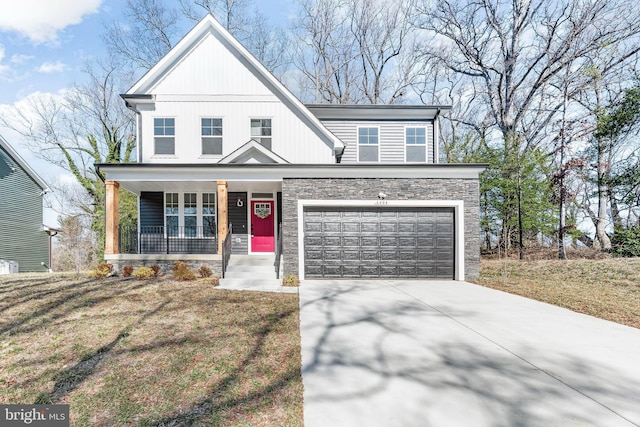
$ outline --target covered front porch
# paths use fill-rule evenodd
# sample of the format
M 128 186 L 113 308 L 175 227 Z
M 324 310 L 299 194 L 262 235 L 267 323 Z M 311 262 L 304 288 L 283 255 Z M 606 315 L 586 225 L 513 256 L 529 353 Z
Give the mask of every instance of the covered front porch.
M 226 253 L 256 255 L 275 254 L 279 237 L 278 226 L 282 219 L 282 180 L 194 180 L 164 181 L 149 176 L 144 181 L 120 175 L 118 180 L 106 179 L 106 230 L 105 259 L 117 266 L 130 265 L 151 265 L 156 264 L 166 267 L 178 260 L 207 265 L 221 275 L 225 241 L 227 246 Z M 120 226 L 118 216 L 120 188 L 130 191 L 138 196 L 138 224 L 131 226 Z

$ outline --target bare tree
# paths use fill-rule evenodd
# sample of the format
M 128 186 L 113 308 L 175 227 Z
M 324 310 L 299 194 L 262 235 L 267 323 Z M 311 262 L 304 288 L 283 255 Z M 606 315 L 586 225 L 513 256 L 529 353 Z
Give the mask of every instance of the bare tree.
M 482 89 L 482 98 L 500 133 L 505 156 L 502 174 L 510 181 L 517 182 L 515 210 L 507 215 L 517 216 L 522 237 L 521 175 L 520 158 L 547 137 L 549 122 L 562 110 L 564 99 L 572 97 L 593 80 L 593 74 L 588 72 L 594 65 L 590 58 L 607 57 L 613 60 L 597 64 L 599 74 L 604 76 L 616 70 L 627 61 L 637 56 L 640 46 L 636 41 L 640 30 L 638 24 L 638 9 L 626 0 L 566 0 L 555 2 L 540 0 L 468 0 L 464 1 L 442 0 L 423 10 L 420 26 L 437 39 L 425 47 L 426 55 L 437 60 L 453 71 L 477 81 Z M 568 94 L 554 84 L 568 68 L 573 80 Z M 503 225 L 512 222 L 511 217 L 502 218 Z M 521 236 L 518 244 L 522 251 Z
M 14 130 L 24 136 L 30 148 L 37 156 L 70 172 L 88 195 L 88 199 L 79 199 L 81 211 L 92 217 L 94 230 L 102 237 L 104 214 L 104 185 L 94 167 L 94 163 L 124 163 L 132 161 L 136 143 L 133 113 L 127 109 L 118 94 L 125 81 L 129 81 L 129 75 L 122 76 L 118 72 L 120 64 L 109 61 L 86 67 L 87 82 L 75 86 L 62 96 L 35 93 L 0 116 L 1 124 Z M 136 211 L 121 212 L 126 221 L 134 221 Z M 125 202 L 123 206 L 128 206 L 127 198 L 135 197 L 124 190 L 120 195 Z M 102 246 L 104 238 L 97 241 Z
M 104 36 L 104 41 L 111 57 L 121 57 L 138 69 L 147 70 L 154 66 L 175 44 L 180 33 L 179 16 L 176 10 L 168 9 L 161 0 L 128 0 L 125 8 L 126 12 L 127 22 L 123 23 L 116 21 L 106 26 Z

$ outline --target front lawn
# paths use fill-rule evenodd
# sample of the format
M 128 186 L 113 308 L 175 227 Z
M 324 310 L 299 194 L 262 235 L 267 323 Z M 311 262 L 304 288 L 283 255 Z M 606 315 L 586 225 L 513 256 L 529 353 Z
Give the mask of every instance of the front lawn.
M 564 307 L 572 310 L 630 326 L 640 328 L 640 258 L 622 259 L 610 258 L 602 259 L 541 260 L 536 261 L 500 260 L 482 260 L 480 278 L 476 283 L 489 287 Z
M 0 403 L 69 403 L 72 426 L 181 425 L 302 426 L 302 392 L 298 303 L 298 296 L 294 294 L 225 291 L 213 287 L 205 281 L 180 282 L 164 279 L 145 281 L 117 278 L 99 280 L 59 275 L 21 275 L 0 276 Z

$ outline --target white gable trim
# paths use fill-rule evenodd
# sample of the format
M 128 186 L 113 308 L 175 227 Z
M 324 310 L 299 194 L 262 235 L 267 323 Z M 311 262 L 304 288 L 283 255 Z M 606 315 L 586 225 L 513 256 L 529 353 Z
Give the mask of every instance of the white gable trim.
M 265 147 L 252 138 L 251 140 L 220 160 L 218 164 L 227 164 L 236 163 L 238 159 L 251 154 L 251 152 L 256 152 L 272 160 L 272 163 L 283 164 L 290 163 L 283 158 Z
M 208 14 L 188 33 L 153 67 L 125 94 L 125 98 L 129 95 L 137 95 L 146 94 L 192 50 L 196 47 L 207 34 L 211 34 L 219 40 L 258 78 L 265 83 L 274 94 L 311 128 L 328 143 L 332 144 L 334 153 L 341 154 L 345 145 L 327 129 L 322 124 L 315 115 L 311 112 L 276 78 L 221 25 L 211 14 Z
M 9 144 L 1 135 L 0 138 L 0 146 L 7 154 L 14 161 L 25 171 L 38 186 L 42 189 L 43 193 L 49 193 L 53 191 L 50 188 L 42 179 L 28 164 Z

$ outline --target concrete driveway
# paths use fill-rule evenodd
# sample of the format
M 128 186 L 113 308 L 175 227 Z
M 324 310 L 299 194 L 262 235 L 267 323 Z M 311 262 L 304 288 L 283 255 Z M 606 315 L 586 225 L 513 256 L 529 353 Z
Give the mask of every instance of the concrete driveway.
M 579 314 L 557 307 L 463 282 L 441 281 L 307 281 L 300 286 L 301 323 L 305 426 L 584 426 L 640 426 L 640 330 Z

